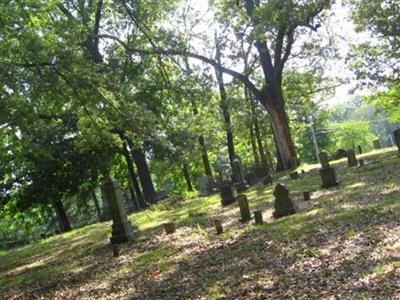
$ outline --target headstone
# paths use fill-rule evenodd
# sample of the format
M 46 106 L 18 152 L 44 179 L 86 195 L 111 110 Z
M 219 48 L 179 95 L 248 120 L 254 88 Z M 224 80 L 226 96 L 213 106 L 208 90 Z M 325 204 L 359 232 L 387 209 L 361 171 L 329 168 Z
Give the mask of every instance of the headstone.
M 240 192 L 244 191 L 247 187 L 247 185 L 244 177 L 243 170 L 240 159 L 239 158 L 235 158 L 232 163 L 232 174 L 233 172 L 234 185 L 237 191 Z
M 329 168 L 330 168 L 329 159 L 328 154 L 325 152 L 323 151 L 319 153 L 320 162 L 322 167 L 322 169 Z
M 113 257 L 118 257 L 119 255 L 119 246 L 116 244 L 114 244 L 113 247 Z
M 207 196 L 211 194 L 212 187 L 211 186 L 210 180 L 208 176 L 201 176 L 198 181 L 198 187 L 201 195 L 203 196 Z
M 364 166 L 364 160 L 362 159 L 359 160 L 359 165 L 360 167 Z
M 291 179 L 295 180 L 300 178 L 299 174 L 296 170 L 295 172 L 293 172 L 289 174 Z
M 347 153 L 348 167 L 353 167 L 358 165 L 358 163 L 355 152 L 354 150 L 348 150 Z
M 274 218 L 278 218 L 296 213 L 292 200 L 289 197 L 289 190 L 282 184 L 278 183 L 274 190 L 273 194 L 275 198 L 274 205 L 275 212 L 274 210 L 273 215 Z
M 400 156 L 400 128 L 398 129 L 396 129 L 393 133 L 396 145 L 397 145 L 399 154 Z
M 361 156 L 362 152 L 362 148 L 361 145 L 358 145 L 357 149 L 358 147 L 358 152 Z
M 242 194 L 237 196 L 238 206 L 239 204 L 241 218 L 240 221 L 242 222 L 246 222 L 250 220 L 251 218 L 251 216 L 248 201 L 247 196 Z
M 223 233 L 223 229 L 221 220 L 219 219 L 214 219 L 213 221 L 217 234 L 221 234 Z
M 230 183 L 224 183 L 220 185 L 220 190 L 221 202 L 222 206 L 225 206 L 235 202 L 234 193 L 232 186 Z
M 110 178 L 103 185 L 103 189 L 105 193 L 109 207 L 113 223 L 112 226 L 112 236 L 110 239 L 112 244 L 117 244 L 127 242 L 135 235 L 135 231 L 127 217 L 125 209 L 121 195 L 119 184 L 118 182 Z
M 267 176 L 269 175 L 268 170 L 263 166 L 258 166 L 254 168 L 255 175 L 258 179 L 262 179 Z
M 322 188 L 328 188 L 336 186 L 340 185 L 339 184 L 339 182 L 336 177 L 335 169 L 330 167 L 331 168 L 320 169 L 319 171 L 322 183 Z
M 335 153 L 333 157 L 335 160 L 343 158 L 346 158 L 347 156 L 347 151 L 344 149 L 338 149 Z
M 373 148 L 376 149 L 381 149 L 382 147 L 379 139 L 377 139 L 373 141 Z
M 304 201 L 309 201 L 311 199 L 311 195 L 310 191 L 306 190 L 308 191 L 303 191 L 303 197 Z
M 256 210 L 258 211 L 254 211 L 254 214 L 255 222 L 258 226 L 259 225 L 263 224 L 263 220 L 262 211 L 260 210 Z
M 305 169 L 302 169 L 301 172 L 303 175 L 307 173 L 303 170 Z
M 169 234 L 171 234 L 175 232 L 175 224 L 171 222 L 167 223 L 162 224 L 164 225 L 165 234 L 166 232 L 167 236 Z

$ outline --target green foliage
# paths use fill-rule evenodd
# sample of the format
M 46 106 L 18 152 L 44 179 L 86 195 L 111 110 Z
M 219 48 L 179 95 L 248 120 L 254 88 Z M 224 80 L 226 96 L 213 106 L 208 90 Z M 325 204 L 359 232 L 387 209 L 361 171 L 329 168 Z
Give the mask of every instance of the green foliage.
M 370 149 L 373 141 L 376 137 L 370 130 L 369 123 L 360 121 L 348 121 L 338 124 L 332 124 L 332 127 L 335 128 L 332 134 L 333 145 L 330 151 L 331 153 L 340 148 L 343 149 L 351 149 L 356 150 L 356 148 L 359 144 L 363 149 Z
M 386 91 L 379 92 L 372 96 L 366 98 L 366 101 L 375 105 L 379 111 L 383 111 L 390 116 L 390 120 L 393 124 L 400 121 L 400 87 L 395 85 L 394 84 L 391 88 Z

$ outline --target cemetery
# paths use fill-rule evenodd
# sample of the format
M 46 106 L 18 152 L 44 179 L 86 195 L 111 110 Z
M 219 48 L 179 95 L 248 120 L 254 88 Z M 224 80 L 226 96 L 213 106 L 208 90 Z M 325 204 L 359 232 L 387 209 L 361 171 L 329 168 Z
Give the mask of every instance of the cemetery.
M 186 299 L 400 299 L 400 8 L 399 1 L 379 0 L 156 0 L 19 0 L 0 3 L 0 300 L 71 299 Z

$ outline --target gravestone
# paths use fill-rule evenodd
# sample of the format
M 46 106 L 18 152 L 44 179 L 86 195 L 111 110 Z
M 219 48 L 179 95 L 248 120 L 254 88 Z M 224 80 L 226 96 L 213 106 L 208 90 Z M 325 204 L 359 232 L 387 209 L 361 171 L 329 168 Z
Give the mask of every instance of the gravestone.
M 398 148 L 399 156 L 400 154 L 400 128 L 398 129 L 396 129 L 393 133 L 395 140 L 395 142 Z
M 311 195 L 310 191 L 303 191 L 303 197 L 304 201 L 309 201 L 311 199 Z
M 351 149 L 352 150 L 348 150 L 347 153 L 348 167 L 353 167 L 358 165 L 358 162 L 356 156 L 355 151 Z
M 214 219 L 213 221 L 217 234 L 221 234 L 223 233 L 223 229 L 221 220 L 219 219 Z
M 167 223 L 162 224 L 164 225 L 165 234 L 166 232 L 167 236 L 169 234 L 171 234 L 175 232 L 175 224 L 171 222 Z
M 360 167 L 364 166 L 364 160 L 362 159 L 359 160 L 359 165 Z
M 299 174 L 296 170 L 295 172 L 293 172 L 289 174 L 291 179 L 295 180 L 300 178 Z
M 319 153 L 319 157 L 321 165 L 321 166 L 323 169 L 328 168 L 330 168 L 329 159 L 328 154 L 325 152 L 323 151 Z
M 264 176 L 263 183 L 264 185 L 268 185 L 272 183 L 273 181 L 272 177 L 270 175 L 265 177 Z
M 263 166 L 256 166 L 254 169 L 255 176 L 259 179 L 263 179 L 265 177 L 269 175 L 268 170 Z
M 379 139 L 377 139 L 373 141 L 373 148 L 376 149 L 381 149 L 382 147 Z
M 362 148 L 359 144 L 357 148 L 358 148 L 358 152 L 361 156 L 362 152 Z
M 254 214 L 255 222 L 258 226 L 259 225 L 263 224 L 263 220 L 262 211 L 260 210 L 256 210 L 258 211 L 254 211 Z
M 201 195 L 203 196 L 207 196 L 211 194 L 212 192 L 212 186 L 211 181 L 209 177 L 204 175 L 205 176 L 201 176 L 198 181 L 198 187 Z
M 303 170 L 305 169 L 302 169 L 301 172 L 303 175 L 307 173 Z
M 110 212 L 113 223 L 112 224 L 112 236 L 110 240 L 112 244 L 117 244 L 127 242 L 135 235 L 135 231 L 127 217 L 118 182 L 110 178 L 103 184 L 103 189 L 105 193 L 109 207 Z
M 321 189 L 322 188 L 328 188 L 336 186 L 340 185 L 339 184 L 339 182 L 336 177 L 336 173 L 334 168 L 328 167 L 330 168 L 324 168 L 319 170 L 320 175 L 322 183 Z
M 222 183 L 219 188 L 220 190 L 221 202 L 222 206 L 225 206 L 235 202 L 234 193 L 232 186 L 230 183 Z
M 273 194 L 275 198 L 274 205 L 275 212 L 274 210 L 273 215 L 274 218 L 278 218 L 296 213 L 293 203 L 289 196 L 289 190 L 283 185 L 284 184 L 278 183 L 274 190 Z
M 250 220 L 251 218 L 251 216 L 248 201 L 247 196 L 242 194 L 237 196 L 238 206 L 239 204 L 241 218 L 240 221 L 242 222 L 246 222 Z
M 240 159 L 239 158 L 235 158 L 232 163 L 232 169 L 234 184 L 235 187 L 238 192 L 242 192 L 242 191 L 246 190 L 247 186 L 246 182 L 244 177 L 243 170 Z

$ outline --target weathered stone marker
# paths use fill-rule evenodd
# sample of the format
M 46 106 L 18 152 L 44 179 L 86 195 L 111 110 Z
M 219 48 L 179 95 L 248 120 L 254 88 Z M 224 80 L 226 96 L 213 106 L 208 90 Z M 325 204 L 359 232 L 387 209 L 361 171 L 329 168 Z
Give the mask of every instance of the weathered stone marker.
M 240 159 L 239 158 L 235 158 L 232 163 L 232 170 L 234 182 L 234 185 L 237 191 L 240 192 L 246 190 L 247 186 L 243 172 L 243 170 Z
M 373 148 L 376 149 L 381 149 L 382 147 L 379 139 L 377 139 L 373 141 Z
M 245 179 L 248 185 L 252 186 L 252 185 L 256 183 L 257 179 L 256 174 L 255 176 L 255 172 L 248 172 L 245 177 Z
M 329 159 L 328 154 L 325 152 L 323 151 L 319 153 L 319 155 L 321 166 L 323 169 L 326 168 L 330 168 Z
M 278 183 L 275 188 L 273 194 L 275 198 L 274 205 L 275 212 L 274 210 L 273 215 L 274 218 L 278 218 L 296 213 L 295 208 L 292 201 L 289 197 L 289 191 L 283 184 L 279 183 Z
M 311 195 L 310 191 L 306 190 L 308 191 L 303 191 L 303 197 L 304 201 L 309 201 L 311 199 Z
M 220 185 L 220 190 L 221 202 L 222 206 L 225 206 L 235 202 L 234 193 L 232 186 L 230 183 L 224 183 Z
M 255 224 L 259 225 L 263 224 L 263 219 L 262 212 L 261 210 L 258 210 L 254 211 Z
M 164 225 L 165 233 L 167 234 L 171 234 L 175 232 L 175 224 L 171 222 L 167 223 L 162 224 Z
M 400 128 L 398 129 L 396 129 L 393 133 L 395 140 L 395 142 L 398 148 L 399 156 L 400 154 Z
M 119 246 L 116 244 L 114 244 L 113 247 L 113 257 L 118 257 L 119 255 Z
M 359 160 L 359 165 L 360 167 L 364 166 L 364 160 L 362 159 Z
M 120 190 L 119 183 L 111 178 L 109 178 L 103 185 L 103 190 L 107 199 L 108 204 L 112 219 L 113 222 L 112 227 L 112 235 L 110 239 L 112 244 L 116 244 L 128 242 L 135 234 L 135 230 L 130 222 L 127 218 L 126 212 L 122 198 Z
M 250 220 L 251 218 L 251 217 L 248 200 L 246 196 L 242 194 L 237 196 L 238 206 L 239 204 L 241 218 L 240 221 L 242 222 L 246 222 Z
M 340 185 L 338 179 L 337 181 L 335 169 L 330 167 L 331 168 L 320 169 L 319 171 L 322 183 L 322 188 L 328 188 Z
M 214 219 L 213 221 L 217 234 L 221 234 L 223 233 L 223 229 L 221 220 L 219 219 Z
M 294 180 L 301 178 L 300 177 L 298 172 L 296 171 L 291 173 L 290 174 L 290 178 Z
M 355 152 L 355 151 L 351 149 L 347 151 L 347 157 L 348 163 L 348 167 L 353 167 L 358 165 L 358 163 Z
M 303 175 L 306 174 L 305 170 L 303 169 L 302 168 L 301 172 Z
M 359 144 L 357 148 L 358 148 L 358 152 L 361 156 L 362 152 L 362 148 Z

